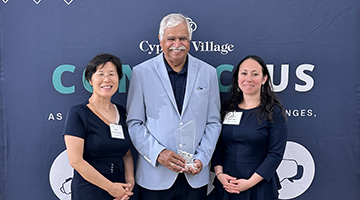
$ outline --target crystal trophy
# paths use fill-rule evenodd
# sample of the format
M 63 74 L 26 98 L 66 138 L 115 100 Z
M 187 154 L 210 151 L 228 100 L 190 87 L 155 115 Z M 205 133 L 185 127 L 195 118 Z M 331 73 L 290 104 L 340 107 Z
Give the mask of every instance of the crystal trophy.
M 185 166 L 188 168 L 191 166 L 192 168 L 196 169 L 194 166 L 194 159 L 193 159 L 195 151 L 195 122 L 196 121 L 192 120 L 191 121 L 182 126 L 175 131 L 176 142 L 177 146 L 177 153 L 184 158 L 186 162 Z

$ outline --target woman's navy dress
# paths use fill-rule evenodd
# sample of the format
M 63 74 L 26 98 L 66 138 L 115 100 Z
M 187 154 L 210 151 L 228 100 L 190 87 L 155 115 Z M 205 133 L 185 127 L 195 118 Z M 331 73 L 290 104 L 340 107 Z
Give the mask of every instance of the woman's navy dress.
M 281 187 L 276 170 L 282 159 L 286 144 L 287 132 L 286 119 L 282 116 L 280 107 L 275 107 L 273 117 L 274 123 L 269 123 L 268 119 L 262 119 L 261 123 L 258 121 L 257 114 L 259 107 L 253 109 L 245 110 L 238 108 L 236 112 L 243 112 L 240 123 L 240 125 L 223 125 L 222 132 L 215 151 L 212 162 L 212 166 L 221 165 L 225 173 L 238 179 L 249 179 L 255 172 L 265 179 L 253 187 L 239 194 L 233 194 L 226 192 L 223 188 L 221 183 L 215 177 L 214 186 L 214 191 L 216 199 L 227 200 L 271 200 L 278 199 L 278 191 Z
M 125 183 L 123 157 L 129 149 L 131 144 L 125 121 L 126 119 L 125 110 L 122 106 L 115 104 L 120 114 L 120 120 L 119 124 L 122 125 L 125 139 L 115 139 L 111 138 L 110 127 L 96 115 L 86 106 L 89 102 L 87 101 L 72 107 L 69 111 L 67 116 L 63 135 L 70 135 L 82 138 L 84 139 L 84 149 L 83 158 L 98 171 L 108 179 L 113 182 L 118 182 Z M 73 200 L 106 200 L 115 199 L 104 190 L 88 182 L 75 170 L 71 185 L 71 195 Z

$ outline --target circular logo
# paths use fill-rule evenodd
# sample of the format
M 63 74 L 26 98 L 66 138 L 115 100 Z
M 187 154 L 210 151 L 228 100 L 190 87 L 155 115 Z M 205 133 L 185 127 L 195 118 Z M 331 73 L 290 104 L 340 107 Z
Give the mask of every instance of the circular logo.
M 279 191 L 279 199 L 292 199 L 299 196 L 305 192 L 310 186 L 314 178 L 315 172 L 315 166 L 314 161 L 309 151 L 303 146 L 295 142 L 287 141 L 286 147 L 283 159 L 279 166 L 277 170 L 282 188 Z
M 197 30 L 197 25 L 191 18 L 187 17 L 186 19 L 189 21 L 191 30 L 193 31 L 191 32 L 195 32 L 196 28 Z
M 65 150 L 57 156 L 52 165 L 50 170 L 49 177 L 50 184 L 53 191 L 58 198 L 62 200 L 70 200 L 71 198 L 71 182 L 73 175 L 73 168 L 70 166 L 68 158 L 67 151 Z

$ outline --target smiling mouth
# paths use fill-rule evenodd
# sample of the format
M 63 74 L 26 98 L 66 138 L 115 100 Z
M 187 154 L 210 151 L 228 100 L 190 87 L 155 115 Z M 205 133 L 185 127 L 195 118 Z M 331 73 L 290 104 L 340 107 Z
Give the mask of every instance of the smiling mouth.
M 110 89 L 114 86 L 101 86 L 101 88 L 106 89 Z
M 252 85 L 245 85 L 242 87 L 247 88 L 254 88 L 254 86 Z
M 176 49 L 172 49 L 174 50 L 169 50 L 175 52 L 180 52 L 184 50 Z

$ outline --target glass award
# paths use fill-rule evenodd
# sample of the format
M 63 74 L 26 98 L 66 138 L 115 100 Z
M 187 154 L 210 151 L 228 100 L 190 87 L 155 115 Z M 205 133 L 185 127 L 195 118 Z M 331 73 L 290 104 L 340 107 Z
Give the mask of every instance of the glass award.
M 186 163 L 186 168 L 192 167 L 192 168 L 196 169 L 194 166 L 194 162 L 195 144 L 195 131 L 196 133 L 195 126 L 195 122 L 196 121 L 192 120 L 191 121 L 182 126 L 175 131 L 176 142 L 177 146 L 177 153 L 185 159 Z

